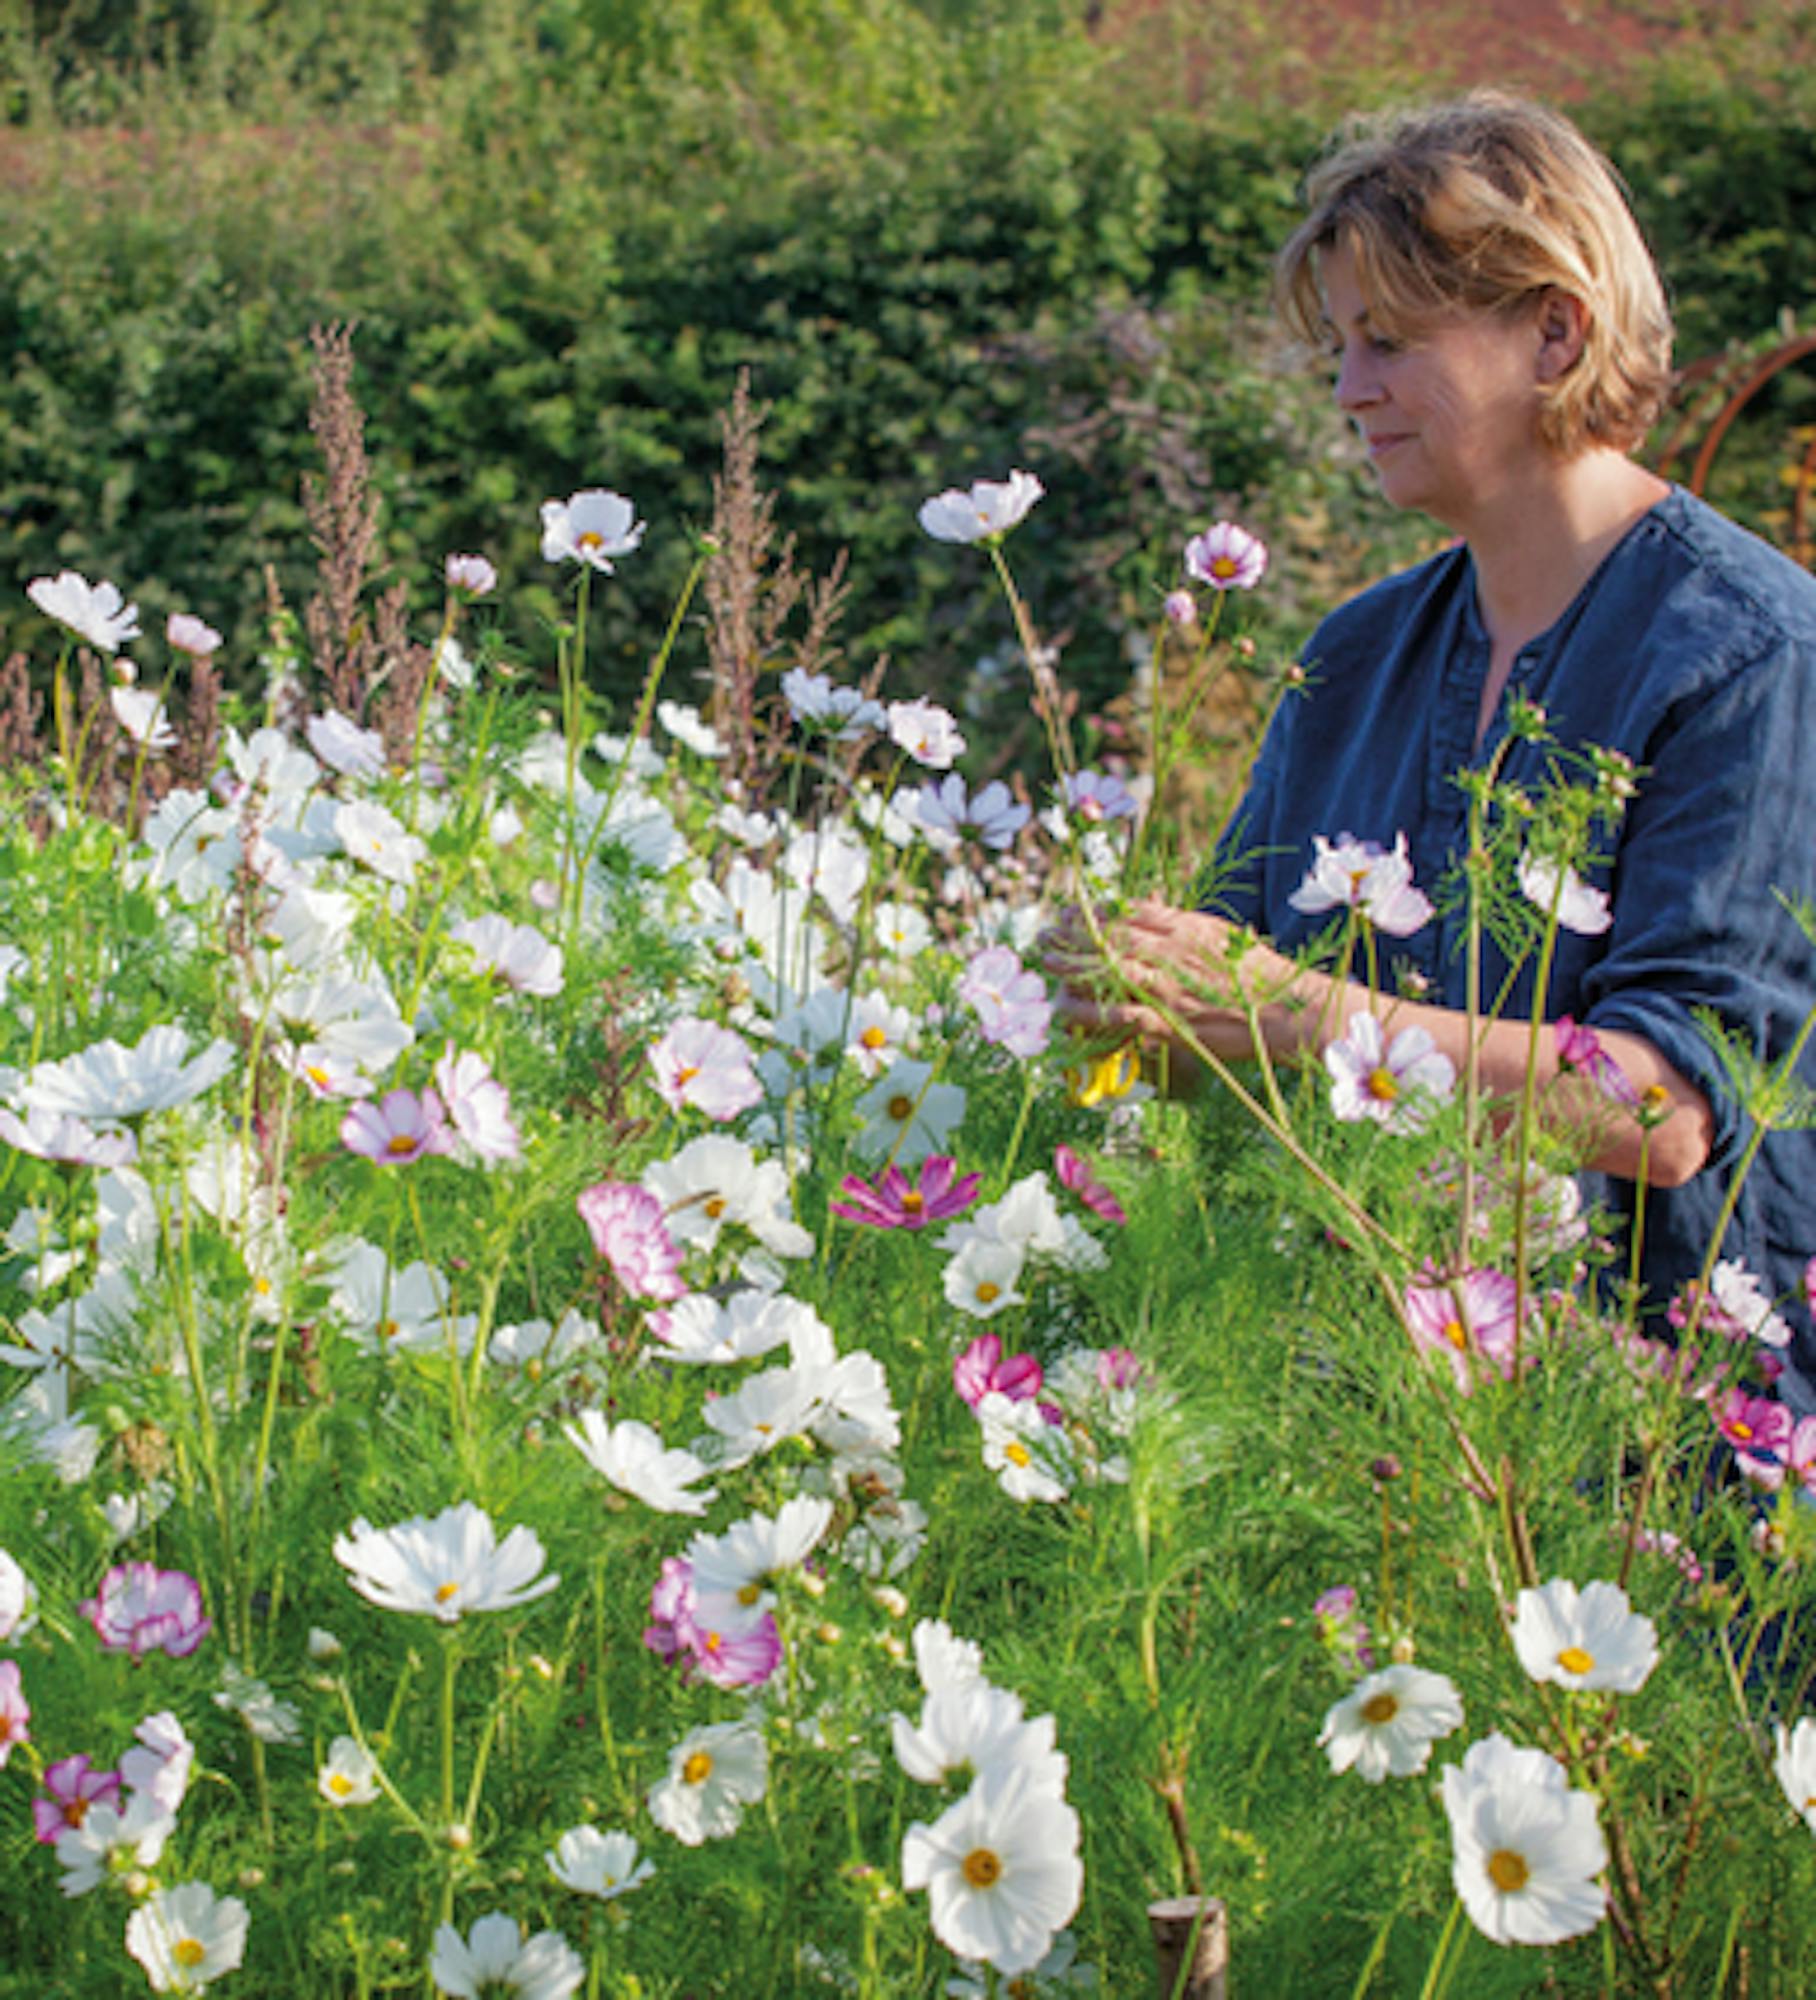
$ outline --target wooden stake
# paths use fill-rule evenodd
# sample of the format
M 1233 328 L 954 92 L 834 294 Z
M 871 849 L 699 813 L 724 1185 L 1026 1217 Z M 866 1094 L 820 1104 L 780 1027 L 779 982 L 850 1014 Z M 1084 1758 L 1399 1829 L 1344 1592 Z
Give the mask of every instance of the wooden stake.
M 1151 1903 L 1148 1914 L 1157 1957 L 1159 2000 L 1225 2000 L 1227 1990 L 1228 1948 L 1225 1905 L 1216 1898 L 1187 1896 Z

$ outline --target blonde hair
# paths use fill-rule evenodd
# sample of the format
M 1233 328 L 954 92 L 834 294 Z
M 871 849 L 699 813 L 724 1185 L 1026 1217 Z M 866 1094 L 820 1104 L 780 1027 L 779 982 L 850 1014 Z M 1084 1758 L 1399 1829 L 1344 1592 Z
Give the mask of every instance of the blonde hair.
M 1610 164 L 1568 119 L 1530 100 L 1483 89 L 1451 102 L 1394 113 L 1351 126 L 1306 178 L 1307 215 L 1275 260 L 1276 299 L 1283 317 L 1297 336 L 1319 346 L 1329 339 L 1318 254 L 1340 245 L 1351 252 L 1376 330 L 1403 338 L 1453 311 L 1521 314 L 1553 290 L 1580 300 L 1587 322 L 1583 352 L 1547 390 L 1540 437 L 1562 457 L 1595 443 L 1628 451 L 1644 438 L 1672 388 L 1672 323 L 1659 274 Z

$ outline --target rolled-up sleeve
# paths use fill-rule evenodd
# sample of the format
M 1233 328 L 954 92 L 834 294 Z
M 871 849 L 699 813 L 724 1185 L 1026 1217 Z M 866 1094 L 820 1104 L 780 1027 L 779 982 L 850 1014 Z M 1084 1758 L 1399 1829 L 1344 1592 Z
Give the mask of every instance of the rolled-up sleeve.
M 1811 785 L 1807 753 L 1816 740 L 1812 664 L 1798 643 L 1780 637 L 1711 688 L 1688 693 L 1664 716 L 1647 749 L 1648 770 L 1628 811 L 1611 883 L 1614 923 L 1605 952 L 1583 972 L 1584 1016 L 1592 1026 L 1640 1035 L 1707 1098 L 1715 1118 L 1711 1167 L 1728 1167 L 1745 1144 L 1748 1127 L 1718 1056 L 1694 1014 L 1707 1007 L 1764 1060 L 1784 1056 L 1798 1032 L 1809 1001 L 1811 948 L 1775 894 L 1816 897 L 1816 792 Z

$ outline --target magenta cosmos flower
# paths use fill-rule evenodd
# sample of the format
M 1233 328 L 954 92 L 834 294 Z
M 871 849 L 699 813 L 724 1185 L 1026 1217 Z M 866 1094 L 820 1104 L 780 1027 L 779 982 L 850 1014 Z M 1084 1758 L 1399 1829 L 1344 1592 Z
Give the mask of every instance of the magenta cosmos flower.
M 779 1667 L 784 1653 L 774 1615 L 766 1611 L 747 1628 L 733 1632 L 716 1631 L 700 1623 L 690 1561 L 682 1557 L 665 1558 L 650 1600 L 651 1625 L 645 1630 L 642 1642 L 668 1664 L 679 1664 L 684 1680 L 697 1676 L 723 1688 L 762 1685 Z
M 1467 1394 L 1476 1386 L 1482 1363 L 1490 1366 L 1505 1379 L 1512 1379 L 1517 1292 L 1514 1279 L 1496 1271 L 1473 1268 L 1452 1279 L 1444 1277 L 1428 1262 L 1403 1295 L 1403 1316 L 1415 1342 L 1421 1349 L 1442 1356 L 1451 1368 L 1460 1392 Z
M 1183 563 L 1188 575 L 1216 590 L 1225 591 L 1233 588 L 1252 589 L 1263 577 L 1269 560 L 1265 543 L 1233 522 L 1221 521 L 1186 543 Z
M 1026 1401 L 1037 1397 L 1044 1381 L 1042 1366 L 1032 1355 L 1003 1356 L 1002 1339 L 992 1332 L 975 1338 L 954 1361 L 954 1387 L 968 1406 L 975 1410 L 987 1394 L 996 1392 L 1014 1401 Z
M 448 1126 L 442 1100 L 433 1088 L 425 1089 L 420 1096 L 404 1087 L 389 1092 L 377 1105 L 362 1101 L 351 1106 L 340 1127 L 341 1142 L 350 1150 L 383 1166 L 409 1164 L 429 1154 L 446 1154 L 454 1149 L 455 1136 Z
M 1595 1030 L 1577 1022 L 1570 1015 L 1562 1015 L 1553 1024 L 1557 1059 L 1560 1069 L 1580 1072 L 1610 1099 L 1630 1107 L 1638 1105 L 1640 1095 L 1615 1060 L 1607 1054 Z
M 982 1178 L 975 1173 L 956 1179 L 956 1161 L 950 1157 L 934 1153 L 920 1164 L 918 1182 L 911 1183 L 903 1169 L 891 1164 L 873 1185 L 854 1174 L 844 1177 L 839 1193 L 847 1199 L 830 1201 L 830 1211 L 852 1221 L 877 1227 L 918 1229 L 959 1214 L 975 1200 Z
M 51 1845 L 62 1831 L 81 1827 L 93 1805 L 118 1807 L 122 1782 L 118 1771 L 93 1769 L 86 1754 L 78 1753 L 46 1767 L 42 1781 L 49 1797 L 33 1799 L 32 1812 L 35 1838 L 39 1844 Z
M 1095 1179 L 1089 1163 L 1070 1146 L 1062 1143 L 1055 1149 L 1055 1164 L 1061 1183 L 1075 1195 L 1085 1207 L 1105 1220 L 1121 1225 L 1127 1222 L 1126 1212 L 1111 1192 Z
M 607 1260 L 621 1285 L 633 1296 L 667 1303 L 686 1295 L 687 1287 L 679 1275 L 680 1251 L 667 1231 L 663 1206 L 655 1196 L 637 1184 L 605 1182 L 582 1191 L 575 1203 L 598 1252 Z
M 212 1621 L 203 1613 L 200 1589 L 195 1579 L 182 1571 L 163 1571 L 147 1561 L 113 1566 L 104 1576 L 96 1596 L 77 1607 L 93 1624 L 105 1650 L 128 1650 L 135 1660 L 146 1652 L 160 1650 L 176 1658 L 192 1653 L 212 1628 Z

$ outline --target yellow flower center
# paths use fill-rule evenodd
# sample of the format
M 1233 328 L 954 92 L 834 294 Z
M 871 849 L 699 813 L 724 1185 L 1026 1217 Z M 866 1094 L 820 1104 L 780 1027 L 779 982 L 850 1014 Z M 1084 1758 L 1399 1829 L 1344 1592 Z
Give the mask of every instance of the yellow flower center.
M 1000 1296 L 1002 1288 L 990 1281 L 985 1281 L 976 1286 L 975 1297 L 979 1304 L 990 1304 Z
M 925 1199 L 919 1191 L 909 1190 L 902 1198 L 902 1207 L 905 1213 L 916 1216 L 924 1211 Z
M 1557 1657 L 1557 1664 L 1567 1672 L 1576 1675 L 1586 1675 L 1596 1666 L 1594 1656 L 1584 1648 L 1571 1646 L 1562 1650 Z
M 386 1319 L 379 1323 L 376 1330 L 381 1341 L 387 1342 L 396 1337 L 401 1330 L 398 1322 L 393 1319 Z
M 78 1797 L 63 1803 L 62 1814 L 65 1825 L 77 1828 L 82 1826 L 87 1816 L 89 1801 L 84 1798 Z
M 261 1296 L 268 1296 L 273 1288 L 270 1279 L 264 1276 L 260 1276 L 254 1279 L 253 1289 Z
M 324 1089 L 328 1087 L 330 1080 L 329 1072 L 322 1066 L 307 1066 L 305 1073 L 306 1077 L 318 1087 Z
M 1392 1720 L 1398 1712 L 1400 1705 L 1396 1696 L 1383 1690 L 1373 1696 L 1363 1704 L 1360 1710 L 1363 1720 L 1372 1726 L 1378 1727 Z
M 1754 1435 L 1753 1428 L 1743 1422 L 1735 1421 L 1731 1426 L 1733 1436 L 1742 1441 L 1750 1440 Z
M 1453 1317 L 1447 1321 L 1443 1329 L 1443 1338 L 1460 1351 L 1466 1351 L 1468 1346 L 1467 1332 L 1461 1321 Z
M 971 1851 L 962 1862 L 962 1871 L 968 1883 L 974 1888 L 985 1889 L 993 1887 L 1001 1877 L 1003 1870 L 1001 1858 L 991 1849 L 980 1847 Z
M 747 1608 L 756 1604 L 761 1594 L 758 1582 L 750 1581 L 740 1588 L 737 1593 L 738 1602 Z
M 446 1604 L 458 1595 L 461 1586 L 456 1581 L 448 1581 L 437 1587 L 434 1596 L 436 1604 Z
M 187 1970 L 200 1966 L 206 1958 L 206 1949 L 197 1939 L 183 1938 L 174 1945 L 172 1955 L 176 1963 Z
M 722 1650 L 724 1641 L 722 1635 L 715 1631 L 709 1631 L 704 1636 L 703 1643 L 706 1650 L 709 1654 L 715 1654 Z
M 704 1204 L 704 1211 L 709 1219 L 718 1220 L 725 1212 L 727 1205 L 727 1199 L 721 1195 L 714 1195 L 707 1198 Z
M 578 547 L 584 550 L 600 549 L 604 544 L 604 537 L 597 531 L 588 530 L 581 533 L 576 539 Z
M 1523 1890 L 1530 1879 L 1530 1869 L 1523 1857 L 1512 1850 L 1499 1849 L 1488 1858 L 1487 1871 L 1496 1888 L 1503 1893 L 1511 1894 Z
M 1212 561 L 1211 570 L 1214 579 L 1224 581 L 1234 578 L 1238 572 L 1238 566 L 1229 556 L 1219 556 Z
M 705 1751 L 695 1751 L 684 1762 L 681 1774 L 683 1781 L 690 1785 L 699 1785 L 704 1783 L 713 1770 L 713 1758 Z
M 346 1797 L 354 1791 L 353 1781 L 343 1773 L 331 1773 L 328 1779 L 328 1789 L 338 1797 Z
M 886 1046 L 888 1041 L 887 1032 L 878 1026 L 872 1025 L 863 1030 L 859 1038 L 860 1043 L 869 1050 L 876 1051 Z
M 676 1078 L 676 1087 L 683 1087 L 700 1073 L 700 1067 L 696 1065 L 685 1065 L 678 1072 Z
M 912 1115 L 914 1108 L 914 1100 L 906 1094 L 898 1093 L 889 1098 L 885 1107 L 887 1116 L 897 1122 L 904 1122 Z
M 387 1143 L 387 1152 L 395 1157 L 409 1154 L 415 1150 L 417 1142 L 413 1136 L 406 1134 L 399 1134 L 392 1137 Z
M 1369 1095 L 1379 1101 L 1393 1102 L 1400 1093 L 1400 1084 L 1391 1069 L 1383 1065 L 1373 1069 L 1367 1078 L 1366 1087 Z
M 1011 1462 L 1019 1467 L 1025 1467 L 1031 1463 L 1031 1455 L 1027 1447 L 1018 1441 L 1012 1441 L 1004 1447 L 1004 1455 Z

